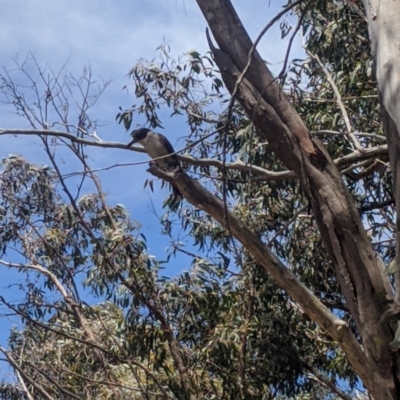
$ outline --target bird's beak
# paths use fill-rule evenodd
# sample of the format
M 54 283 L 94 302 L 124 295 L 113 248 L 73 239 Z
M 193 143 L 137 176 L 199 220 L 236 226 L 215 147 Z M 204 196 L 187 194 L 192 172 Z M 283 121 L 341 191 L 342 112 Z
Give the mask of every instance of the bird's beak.
M 127 147 L 129 147 L 133 145 L 133 144 L 137 142 L 137 140 L 138 139 L 134 138 L 128 143 Z

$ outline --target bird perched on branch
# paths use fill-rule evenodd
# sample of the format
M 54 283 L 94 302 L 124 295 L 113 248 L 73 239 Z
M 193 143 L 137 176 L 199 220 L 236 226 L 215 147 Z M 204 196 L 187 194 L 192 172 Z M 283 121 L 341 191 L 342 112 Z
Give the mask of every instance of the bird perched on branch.
M 142 145 L 148 154 L 160 168 L 166 171 L 172 172 L 180 169 L 180 164 L 175 154 L 173 147 L 167 138 L 161 134 L 152 132 L 150 129 L 145 128 L 141 128 L 131 132 L 132 140 L 128 145 L 129 148 L 133 143 L 138 143 Z M 181 201 L 182 196 L 178 188 L 172 184 L 173 191 L 176 201 Z

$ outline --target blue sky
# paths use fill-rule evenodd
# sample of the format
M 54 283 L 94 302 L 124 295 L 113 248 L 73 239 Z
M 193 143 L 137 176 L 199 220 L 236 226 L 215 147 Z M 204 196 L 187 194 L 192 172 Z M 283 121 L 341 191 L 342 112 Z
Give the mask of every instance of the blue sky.
M 112 81 L 91 114 L 102 122 L 96 133 L 105 141 L 128 142 L 129 138 L 123 127 L 114 122 L 119 107 L 128 107 L 134 103 L 133 90 L 128 93 L 122 90 L 122 86 L 131 83 L 126 74 L 140 58 L 150 59 L 155 56 L 155 50 L 164 40 L 170 44 L 173 55 L 177 56 L 194 49 L 203 54 L 208 50 L 205 34 L 206 22 L 195 1 L 171 0 L 50 0 L 0 0 L 1 10 L 0 17 L 1 66 L 9 70 L 14 68 L 14 59 L 24 60 L 29 53 L 33 54 L 41 67 L 49 67 L 56 71 L 67 62 L 66 70 L 78 76 L 85 65 L 90 65 L 95 78 Z M 167 192 L 156 182 L 154 194 L 143 188 L 144 180 L 151 177 L 145 171 L 145 164 L 115 169 L 101 173 L 101 180 L 110 202 L 124 204 L 129 210 L 133 219 L 139 221 L 148 240 L 149 252 L 162 259 L 170 240 L 159 235 L 160 227 L 150 205 L 150 198 L 161 216 L 161 204 Z M 279 0 L 235 0 L 233 4 L 249 33 L 253 39 L 286 2 Z M 41 164 L 48 164 L 45 154 L 33 137 L 22 136 L 14 138 L 0 136 L 0 159 L 9 154 L 20 154 L 29 161 Z M 258 46 L 262 57 L 269 62 L 272 70 L 276 72 L 280 70 L 285 54 L 287 41 L 280 40 L 279 25 L 275 25 Z M 128 151 L 105 149 L 89 149 L 91 168 L 102 168 L 113 164 L 148 160 L 148 156 Z M 0 293 L 11 301 L 17 301 L 22 295 L 15 289 L 7 289 L 10 285 L 23 282 L 23 276 L 0 266 Z M 185 136 L 185 126 L 174 120 L 165 119 L 163 132 L 177 149 L 181 148 L 177 142 L 179 137 Z M 0 105 L 0 128 L 27 128 L 27 122 L 14 116 L 8 106 Z M 189 267 L 189 259 L 177 258 L 168 264 L 166 272 L 169 276 Z M 11 324 L 16 322 L 3 318 L 1 323 L 0 344 L 4 344 Z M 292 58 L 301 56 L 300 40 L 298 40 L 292 52 Z M 67 169 L 69 159 L 66 154 L 65 165 Z

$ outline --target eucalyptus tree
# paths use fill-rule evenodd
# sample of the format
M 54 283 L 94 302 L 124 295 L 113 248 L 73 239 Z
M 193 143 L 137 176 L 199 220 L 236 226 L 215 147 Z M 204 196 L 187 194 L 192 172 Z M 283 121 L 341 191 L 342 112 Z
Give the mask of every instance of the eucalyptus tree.
M 15 390 L 27 398 L 71 398 L 83 395 L 117 397 L 197 399 L 268 398 L 349 398 L 342 388 L 360 389 L 361 381 L 373 399 L 399 399 L 398 347 L 398 272 L 395 212 L 397 196 L 397 76 L 394 66 L 398 49 L 390 45 L 397 28 L 388 17 L 398 15 L 394 2 L 368 2 L 366 11 L 361 1 L 291 1 L 265 27 L 253 44 L 229 0 L 197 0 L 213 36 L 207 31 L 210 53 L 203 55 L 193 51 L 177 61 L 171 58 L 166 45 L 159 47 L 159 60 L 136 64 L 129 73 L 135 85 L 136 106 L 120 108 L 117 118 L 130 133 L 136 115 L 144 115 L 150 128 L 161 129 L 163 122 L 160 110 L 170 109 L 173 116 L 187 122 L 186 147 L 176 155 L 186 167 L 173 173 L 151 164 L 148 172 L 175 185 L 185 198 L 180 204 L 171 197 L 165 201 L 166 214 L 160 219 L 164 234 L 171 238 L 171 255 L 182 252 L 192 258 L 190 270 L 170 280 L 161 276 L 162 265 L 149 256 L 139 226 L 131 221 L 125 207 L 108 205 L 99 179 L 90 166 L 85 151 L 90 145 L 110 150 L 143 151 L 98 139 L 88 112 L 97 97 L 83 96 L 76 123 L 72 123 L 60 75 L 49 80 L 40 72 L 45 90 L 32 86 L 39 100 L 31 104 L 8 74 L 2 76 L 2 93 L 31 124 L 31 130 L 0 130 L 0 134 L 38 135 L 52 163 L 51 168 L 32 165 L 18 156 L 5 160 L 1 184 L 1 245 L 4 253 L 14 245 L 24 255 L 26 262 L 0 261 L 6 267 L 35 272 L 40 278 L 29 276 L 25 302 L 16 306 L 2 297 L 2 303 L 26 321 L 25 331 L 12 333 L 9 349 L 1 349 L 20 380 Z M 290 43 L 280 74 L 274 77 L 257 50 L 258 42 L 273 23 L 279 22 Z M 94 193 L 81 195 L 68 185 L 55 151 L 58 142 L 66 145 L 82 166 L 82 176 L 91 181 Z M 110 302 L 91 308 L 80 299 L 75 273 L 86 272 L 85 286 Z M 306 59 L 290 61 L 290 46 L 296 34 L 303 38 Z M 177 224 L 193 238 L 195 251 L 187 251 L 175 237 Z M 62 347 L 70 357 L 49 367 L 42 360 L 52 359 Z M 80 93 L 90 93 L 90 79 L 76 80 Z M 42 334 L 50 329 L 52 344 L 45 348 Z M 36 355 L 40 368 L 26 361 Z M 43 288 L 59 294 L 48 299 Z M 52 107 L 52 121 L 45 111 Z M 93 382 L 93 392 L 84 385 Z M 291 25 L 290 12 L 296 17 Z

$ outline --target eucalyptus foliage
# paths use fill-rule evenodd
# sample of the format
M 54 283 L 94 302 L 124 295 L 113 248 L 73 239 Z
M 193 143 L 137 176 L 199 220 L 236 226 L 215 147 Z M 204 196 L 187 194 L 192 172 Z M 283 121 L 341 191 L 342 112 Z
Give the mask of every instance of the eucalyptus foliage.
M 167 202 L 161 222 L 164 234 L 171 238 L 170 257 L 183 252 L 192 259 L 182 272 L 172 278 L 164 276 L 164 264 L 150 255 L 138 222 L 132 221 L 124 205 L 110 205 L 85 156 L 85 146 L 65 138 L 53 139 L 67 144 L 68 150 L 77 157 L 93 190 L 83 193 L 67 182 L 55 155 L 58 150 L 42 131 L 43 148 L 53 162 L 51 166 L 35 165 L 17 155 L 3 159 L 0 178 L 0 250 L 4 267 L 16 268 L 26 275 L 21 288 L 26 297 L 17 303 L 0 296 L 1 303 L 22 320 L 23 329 L 11 331 L 8 349 L 1 349 L 18 377 L 15 386 L 3 385 L 4 398 L 29 399 L 28 392 L 36 399 L 56 398 L 149 399 L 268 399 L 347 398 L 341 389 L 352 391 L 362 386 L 340 347 L 276 284 L 249 252 L 232 237 L 228 228 L 219 225 L 211 216 L 185 201 L 178 207 Z M 253 123 L 238 102 L 228 95 L 211 55 L 191 51 L 175 61 L 167 44 L 163 44 L 152 61 L 141 61 L 128 73 L 135 86 L 135 105 L 121 107 L 116 117 L 129 133 L 140 114 L 154 130 L 162 128 L 164 111 L 186 125 L 184 158 L 186 171 L 217 196 L 244 221 L 330 310 L 349 324 L 359 338 L 307 200 L 297 180 L 276 157 L 269 143 L 260 141 Z M 277 77 L 313 135 L 320 137 L 336 161 L 377 253 L 387 263 L 394 255 L 392 185 L 386 152 L 357 161 L 345 159 L 353 151 L 345 134 L 346 124 L 323 65 L 334 81 L 351 122 L 365 148 L 384 142 L 380 125 L 377 90 L 371 68 L 371 57 L 364 11 L 358 1 L 311 1 L 294 9 L 305 45 L 305 59 L 295 60 Z M 6 74 L 1 76 L 3 93 L 35 129 L 46 129 L 50 122 L 38 115 L 57 86 L 52 80 L 41 82 L 52 93 L 31 105 Z M 87 108 L 82 107 L 77 131 L 65 130 L 76 137 L 85 139 L 94 123 Z M 194 241 L 190 252 L 176 240 L 177 226 Z M 281 20 L 282 37 L 298 32 L 285 20 Z M 91 293 L 99 304 L 88 305 L 81 293 Z M 54 102 L 55 110 L 62 110 L 61 92 L 57 92 L 61 103 Z M 21 260 L 10 259 L 16 248 Z

